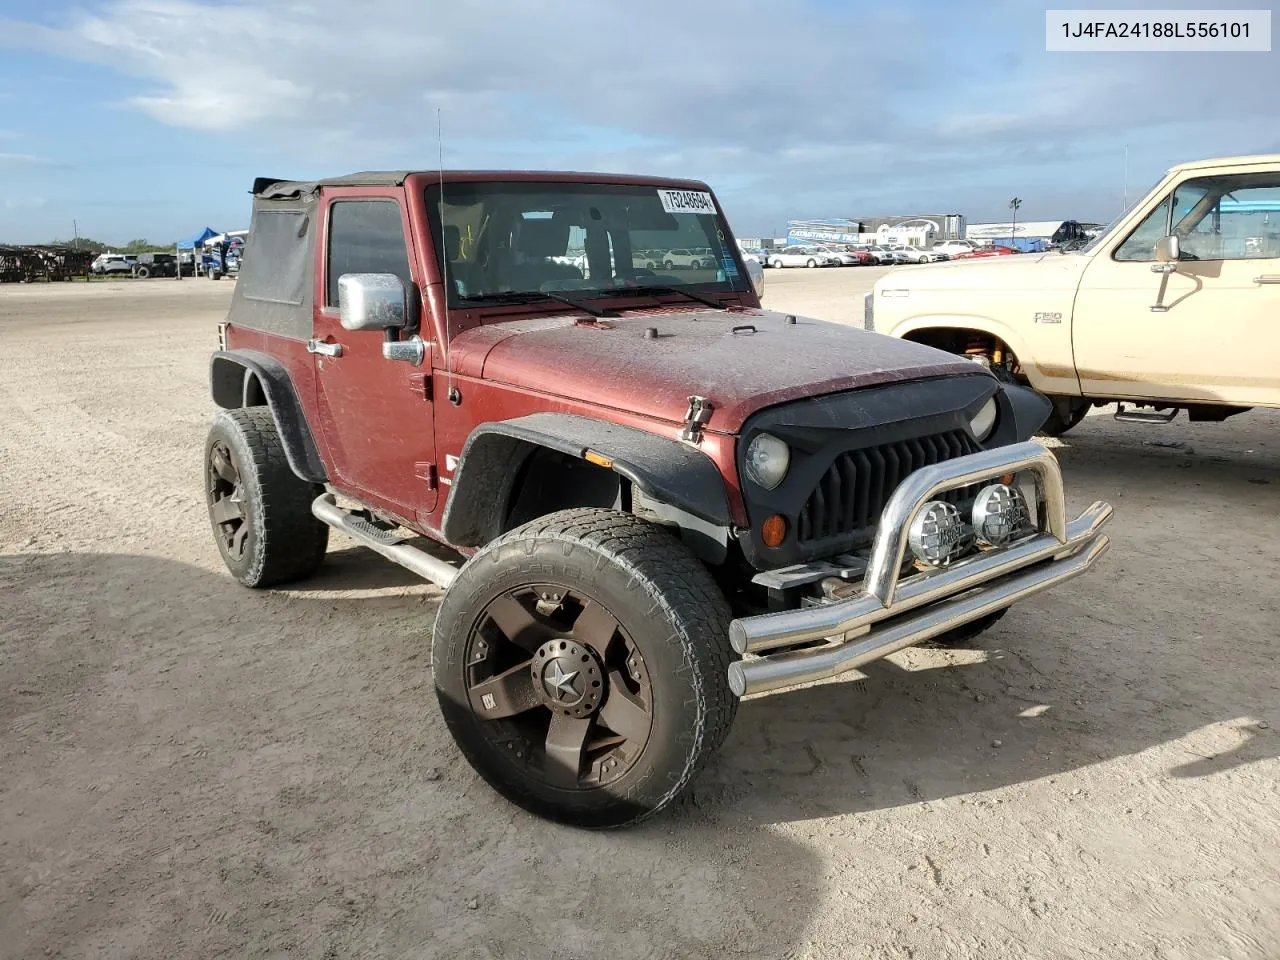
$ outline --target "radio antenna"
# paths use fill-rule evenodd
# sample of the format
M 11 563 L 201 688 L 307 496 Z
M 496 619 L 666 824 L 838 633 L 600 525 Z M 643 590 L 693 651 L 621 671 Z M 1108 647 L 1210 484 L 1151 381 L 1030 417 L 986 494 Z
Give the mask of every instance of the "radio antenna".
M 438 216 L 441 227 L 441 256 L 443 287 L 443 304 L 445 325 L 443 350 L 446 373 L 447 394 L 450 402 L 456 402 L 457 391 L 454 382 L 454 373 L 451 362 L 451 332 L 449 300 L 451 291 L 448 271 L 449 263 L 449 254 L 445 237 L 444 208 L 444 184 L 442 122 L 442 110 L 437 106 L 438 177 L 440 192 L 438 210 Z

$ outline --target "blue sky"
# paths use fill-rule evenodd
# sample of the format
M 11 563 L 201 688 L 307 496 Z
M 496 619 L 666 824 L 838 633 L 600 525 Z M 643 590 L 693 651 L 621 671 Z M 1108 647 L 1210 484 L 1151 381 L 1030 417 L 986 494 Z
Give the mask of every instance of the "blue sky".
M 1051 54 L 1044 51 L 1045 8 L 1218 7 L 1213 1 L 1110 4 L 1000 0 L 683 0 L 625 4 L 586 0 L 361 0 L 227 0 L 53 0 L 40 5 L 0 0 L 0 242 L 33 242 L 81 234 L 113 242 L 175 239 L 206 225 L 236 230 L 248 219 L 248 186 L 257 175 L 305 178 L 362 169 L 436 166 L 436 108 L 442 110 L 446 166 L 597 169 L 693 176 L 714 185 L 739 236 L 774 232 L 791 218 L 959 211 L 974 221 L 1005 218 L 1008 197 L 1023 197 L 1022 218 L 1108 220 L 1121 209 L 1127 143 L 1131 199 L 1174 162 L 1233 153 L 1280 152 L 1280 54 Z M 1257 0 L 1232 6 L 1271 7 Z

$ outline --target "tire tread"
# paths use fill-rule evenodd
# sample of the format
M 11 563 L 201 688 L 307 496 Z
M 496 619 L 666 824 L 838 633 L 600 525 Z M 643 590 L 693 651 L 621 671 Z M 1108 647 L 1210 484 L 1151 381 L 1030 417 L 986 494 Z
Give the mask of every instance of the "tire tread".
M 502 535 L 483 547 L 466 566 L 481 569 L 484 562 L 493 562 L 509 544 L 524 542 L 530 550 L 538 542 L 559 542 L 567 552 L 581 545 L 594 554 L 597 565 L 613 562 L 626 570 L 636 590 L 643 590 L 656 605 L 655 616 L 677 626 L 667 640 L 680 645 L 683 660 L 692 667 L 690 678 L 694 690 L 695 716 L 685 767 L 658 801 L 628 820 L 603 824 L 610 829 L 629 826 L 641 822 L 669 805 L 683 790 L 728 735 L 739 703 L 728 686 L 728 668 L 733 656 L 726 634 L 731 616 L 727 601 L 704 566 L 688 548 L 660 527 L 629 514 L 594 507 L 570 509 L 540 517 Z M 514 777 L 503 777 L 503 789 L 516 803 L 536 811 L 544 802 Z
M 251 495 L 256 496 L 259 515 L 256 534 L 263 540 L 255 563 L 238 578 L 249 587 L 262 588 L 302 579 L 315 572 L 327 551 L 329 528 L 311 514 L 311 502 L 324 491 L 321 486 L 298 478 L 290 466 L 269 407 L 262 406 L 221 410 L 215 421 L 214 432 L 221 426 L 227 433 L 234 433 L 249 452 L 253 470 Z M 241 464 L 242 483 L 248 479 L 245 475 L 247 464 Z

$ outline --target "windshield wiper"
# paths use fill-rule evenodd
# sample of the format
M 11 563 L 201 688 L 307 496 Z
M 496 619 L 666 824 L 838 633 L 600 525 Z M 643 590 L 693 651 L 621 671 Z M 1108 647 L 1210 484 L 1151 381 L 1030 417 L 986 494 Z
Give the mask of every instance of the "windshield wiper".
M 714 298 L 691 291 L 678 286 L 658 285 L 642 285 L 615 288 L 604 292 L 612 296 L 634 295 L 678 294 L 711 307 L 722 310 L 728 309 L 724 304 Z
M 458 299 L 463 302 L 473 302 L 486 301 L 498 304 L 510 304 L 533 303 L 544 301 L 551 301 L 565 304 L 598 318 L 617 315 L 611 311 L 585 303 L 579 300 L 554 293 L 542 291 L 512 291 L 495 293 L 463 296 Z

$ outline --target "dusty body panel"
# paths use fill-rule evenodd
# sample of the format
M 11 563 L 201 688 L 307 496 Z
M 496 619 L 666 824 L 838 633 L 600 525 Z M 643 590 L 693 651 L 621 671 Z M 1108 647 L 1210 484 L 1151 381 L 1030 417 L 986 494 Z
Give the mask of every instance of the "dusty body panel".
M 844 326 L 802 317 L 789 324 L 782 313 L 758 310 L 718 312 L 701 309 L 679 309 L 659 315 L 637 311 L 612 322 L 609 329 L 580 325 L 571 319 L 533 331 L 523 331 L 502 339 L 489 350 L 482 367 L 485 380 L 552 392 L 565 376 L 573 378 L 575 395 L 591 404 L 635 411 L 641 415 L 677 423 L 682 420 L 690 393 L 705 396 L 716 405 L 706 429 L 731 434 L 757 409 L 801 397 L 949 373 L 972 373 L 971 365 L 934 349 L 878 336 Z M 656 339 L 644 337 L 649 327 L 658 330 Z M 561 367 L 565 358 L 572 358 L 568 370 Z

